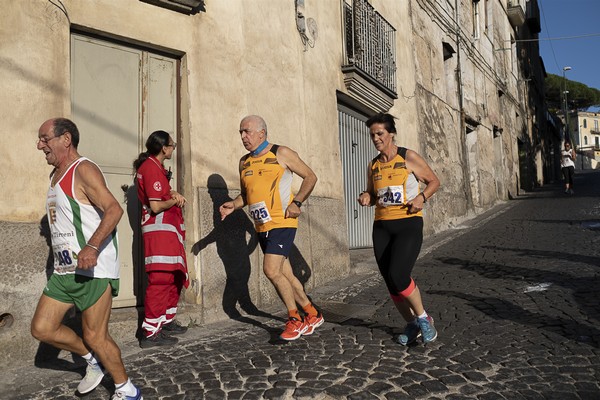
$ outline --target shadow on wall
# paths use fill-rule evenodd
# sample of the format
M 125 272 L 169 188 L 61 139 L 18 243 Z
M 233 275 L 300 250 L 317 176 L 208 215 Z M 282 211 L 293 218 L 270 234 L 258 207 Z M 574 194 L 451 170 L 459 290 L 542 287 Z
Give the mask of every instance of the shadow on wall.
M 123 190 L 124 200 L 126 204 L 126 211 L 129 224 L 133 234 L 132 241 L 131 255 L 134 268 L 134 293 L 136 297 L 137 305 L 143 305 L 145 294 L 145 290 L 147 286 L 147 277 L 145 270 L 143 251 L 143 244 L 141 228 L 142 207 L 137 195 L 137 182 L 135 178 L 131 185 L 124 185 L 120 188 Z
M 293 273 L 298 279 L 304 287 L 310 278 L 312 273 L 310 268 L 304 257 L 302 255 L 296 245 L 294 244 L 292 248 L 290 253 L 289 258 Z
M 223 203 L 233 200 L 230 196 L 225 180 L 221 175 L 213 174 L 208 178 L 207 186 L 213 205 L 213 229 L 210 233 L 193 245 L 192 250 L 193 254 L 197 256 L 202 250 L 212 243 L 216 244 L 217 253 L 225 268 L 226 282 L 222 298 L 223 311 L 232 319 L 259 327 L 268 332 L 271 336 L 269 343 L 280 344 L 281 340 L 279 338 L 280 329 L 271 327 L 255 319 L 242 315 L 237 306 L 248 315 L 267 318 L 284 322 L 284 319 L 265 312 L 258 309 L 251 299 L 249 288 L 249 282 L 251 274 L 251 263 L 250 256 L 256 249 L 259 243 L 254 225 L 243 210 L 236 210 L 221 222 L 219 208 Z M 294 274 L 304 286 L 311 276 L 311 269 L 298 248 L 294 245 L 289 257 L 292 268 Z
M 213 230 L 206 236 L 193 245 L 192 250 L 193 254 L 197 255 L 210 244 L 215 243 L 217 252 L 224 265 L 226 276 L 226 280 L 222 300 L 223 311 L 232 319 L 246 320 L 237 309 L 237 304 L 245 312 L 250 315 L 274 318 L 274 316 L 259 310 L 251 300 L 248 284 L 251 273 L 251 265 L 250 256 L 258 246 L 258 239 L 253 225 L 243 210 L 237 210 L 221 222 L 219 208 L 223 203 L 233 200 L 229 197 L 227 186 L 223 177 L 217 174 L 213 174 L 208 178 L 207 185 L 208 191 L 213 203 Z M 261 325 L 258 321 L 251 320 L 246 322 Z M 250 237 L 249 241 L 245 240 L 248 233 Z
M 45 271 L 47 280 L 49 280 L 53 272 L 54 268 L 54 260 L 52 251 L 51 240 L 51 235 L 50 228 L 47 215 L 44 215 L 40 221 L 39 230 L 40 232 L 40 236 L 44 237 L 45 240 L 48 247 L 48 254 L 46 262 Z
M 145 265 L 143 245 L 143 238 L 141 228 L 142 210 L 142 206 L 137 194 L 137 180 L 134 175 L 132 184 L 121 186 L 126 206 L 126 212 L 129 225 L 132 231 L 132 241 L 131 254 L 133 266 L 133 289 L 136 300 L 138 320 L 137 325 L 138 328 L 136 332 L 135 337 L 139 339 L 143 336 L 142 325 L 145 315 L 143 306 L 145 298 L 145 294 L 148 283 L 147 275 L 145 271 Z

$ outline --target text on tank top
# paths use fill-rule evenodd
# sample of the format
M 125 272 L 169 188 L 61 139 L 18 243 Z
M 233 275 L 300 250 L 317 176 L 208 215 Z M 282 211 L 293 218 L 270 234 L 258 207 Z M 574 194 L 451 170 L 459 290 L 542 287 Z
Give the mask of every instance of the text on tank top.
M 259 157 L 246 156 L 243 162 L 241 173 L 241 181 L 246 194 L 246 201 L 249 207 L 249 213 L 255 224 L 257 232 L 265 232 L 275 228 L 297 228 L 297 218 L 285 218 L 285 212 L 293 197 L 291 189 L 293 174 L 288 168 L 284 168 L 278 163 L 276 154 L 279 146 L 274 144 L 266 154 Z
M 100 245 L 97 265 L 93 268 L 85 270 L 77 269 L 77 256 L 97 229 L 102 219 L 103 212 L 95 206 L 82 203 L 75 196 L 75 171 L 82 161 L 91 161 L 86 158 L 81 157 L 72 164 L 54 186 L 50 184 L 47 196 L 46 209 L 50 230 L 54 260 L 54 273 L 61 275 L 74 273 L 90 277 L 115 279 L 119 277 L 118 245 L 116 228 Z M 52 174 L 50 181 L 54 178 Z
M 371 178 L 376 197 L 376 201 L 375 220 L 389 220 L 405 218 L 417 216 L 422 216 L 422 212 L 412 214 L 408 214 L 408 208 L 405 204 L 417 196 L 419 192 L 419 183 L 413 172 L 406 167 L 406 153 L 407 149 L 403 147 L 398 147 L 398 153 L 389 161 L 384 163 L 379 160 L 379 156 L 375 157 L 371 163 Z

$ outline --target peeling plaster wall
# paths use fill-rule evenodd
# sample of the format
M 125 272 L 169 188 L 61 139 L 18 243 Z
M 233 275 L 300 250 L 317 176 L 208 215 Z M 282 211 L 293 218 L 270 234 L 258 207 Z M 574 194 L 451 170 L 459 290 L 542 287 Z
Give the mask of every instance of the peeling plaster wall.
M 33 358 L 38 348 L 38 343 L 30 334 L 30 322 L 35 310 L 37 302 L 47 281 L 47 272 L 53 267 L 48 264 L 50 250 L 42 233 L 48 235 L 47 224 L 44 219 L 39 223 L 22 223 L 0 222 L 0 243 L 2 243 L 2 262 L 0 262 L 0 272 L 2 276 L 0 283 L 0 313 L 2 320 L 0 326 L 0 365 L 5 366 L 13 365 L 21 360 Z
M 512 71 L 511 52 L 495 51 L 494 45 L 502 42 L 513 31 L 499 1 L 489 1 L 488 30 L 481 26 L 478 39 L 473 37 L 471 1 L 458 1 L 458 25 L 453 1 L 412 0 L 411 11 L 418 92 L 418 125 L 428 133 L 420 138 L 420 150 L 441 179 L 442 187 L 432 201 L 432 211 L 428 216 L 433 221 L 432 225 L 445 227 L 465 215 L 482 211 L 516 193 L 518 166 L 517 138 L 521 133 L 518 127 L 525 122 L 516 115 L 521 97 L 516 84 L 520 71 Z M 443 59 L 442 42 L 450 43 L 455 52 L 447 61 Z M 472 132 L 465 134 L 461 120 L 463 116 L 471 123 L 477 124 Z M 457 43 L 457 24 L 460 38 Z
M 468 213 L 469 207 L 463 188 L 469 183 L 464 181 L 464 168 L 465 160 L 461 157 L 463 144 L 461 136 L 458 129 L 460 116 L 457 111 L 423 89 L 419 89 L 417 99 L 420 119 L 419 123 L 426 135 L 421 136 L 421 140 L 419 152 L 432 167 L 440 179 L 442 184 L 435 196 L 431 198 L 425 210 L 425 214 L 430 226 L 440 229 L 447 228 L 453 220 Z

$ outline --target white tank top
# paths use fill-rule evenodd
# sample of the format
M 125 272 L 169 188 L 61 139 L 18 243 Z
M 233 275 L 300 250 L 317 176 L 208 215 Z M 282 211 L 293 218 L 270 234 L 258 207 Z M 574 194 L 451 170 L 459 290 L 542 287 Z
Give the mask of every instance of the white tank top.
M 46 209 L 50 228 L 54 261 L 54 273 L 61 275 L 74 274 L 97 278 L 109 278 L 114 279 L 119 278 L 119 270 L 118 245 L 116 228 L 104 241 L 101 245 L 97 265 L 93 268 L 87 270 L 77 269 L 77 256 L 98 227 L 104 213 L 95 206 L 82 203 L 75 198 L 74 181 L 75 171 L 80 163 L 85 160 L 90 161 L 86 158 L 81 157 L 73 163 L 55 185 L 50 184 L 47 196 Z

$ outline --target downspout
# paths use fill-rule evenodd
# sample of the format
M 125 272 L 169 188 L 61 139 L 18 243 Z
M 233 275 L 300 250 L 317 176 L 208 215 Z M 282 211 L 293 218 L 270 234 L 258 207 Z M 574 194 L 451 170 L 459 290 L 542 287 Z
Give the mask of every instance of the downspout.
M 455 23 L 456 45 L 457 49 L 456 52 L 457 62 L 456 75 L 458 91 L 458 100 L 460 119 L 460 136 L 463 142 L 462 151 L 462 157 L 464 161 L 465 168 L 463 168 L 463 177 L 465 184 L 465 194 L 467 201 L 467 210 L 473 210 L 473 203 L 470 178 L 470 169 L 466 136 L 466 129 L 464 105 L 464 97 L 462 81 L 461 64 L 461 50 L 459 18 L 458 0 L 455 0 Z

